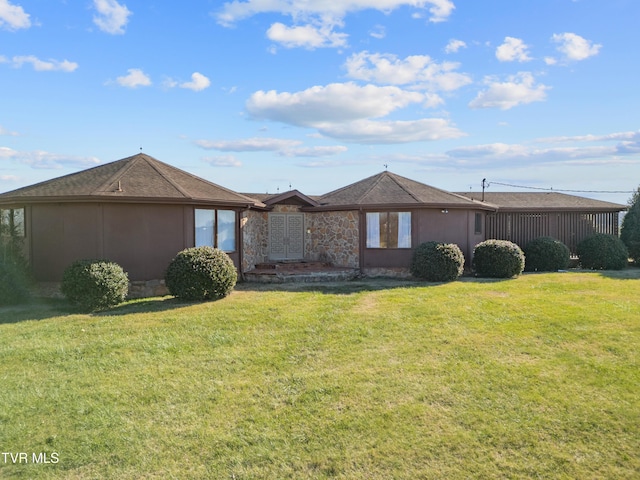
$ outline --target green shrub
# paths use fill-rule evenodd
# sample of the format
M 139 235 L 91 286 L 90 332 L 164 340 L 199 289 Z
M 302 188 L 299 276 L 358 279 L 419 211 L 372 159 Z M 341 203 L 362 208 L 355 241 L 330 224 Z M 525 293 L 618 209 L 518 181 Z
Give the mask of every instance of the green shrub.
M 223 298 L 231 293 L 237 281 L 237 272 L 235 266 L 229 256 L 221 250 L 210 247 L 195 247 L 183 250 L 170 262 L 165 277 L 166 286 L 172 295 L 185 300 L 202 300 Z
M 539 237 L 528 243 L 524 250 L 525 258 L 525 271 L 540 271 L 545 272 L 562 270 L 568 267 L 570 260 L 570 250 L 565 244 L 558 240 L 551 237 Z
M 456 280 L 462 274 L 464 266 L 464 256 L 459 247 L 455 244 L 446 244 L 432 241 L 420 244 L 414 251 L 411 267 L 411 273 L 416 277 L 435 282 L 444 282 Z
M 26 302 L 30 297 L 30 288 L 32 284 L 32 279 L 30 273 L 29 263 L 24 254 L 24 239 L 13 231 L 12 229 L 0 220 L 0 305 L 8 305 L 22 303 Z
M 0 306 L 17 304 L 26 302 L 30 296 L 30 292 L 29 288 L 31 283 L 27 266 L 18 261 L 10 259 L 4 259 L 0 258 Z
M 82 310 L 91 312 L 110 308 L 124 301 L 128 292 L 128 276 L 118 264 L 107 260 L 93 260 L 86 259 L 73 262 L 64 272 L 61 287 L 61 291 L 68 301 Z
M 620 238 L 612 235 L 602 234 L 595 234 L 586 238 L 579 243 L 577 247 L 577 252 L 581 267 L 586 269 L 601 270 L 619 270 L 623 269 L 628 265 L 629 253 L 626 247 Z
M 491 239 L 480 243 L 475 247 L 474 252 L 473 265 L 474 269 L 479 276 L 498 278 L 511 278 L 518 275 L 523 272 L 525 261 L 524 254 L 518 245 L 508 241 Z
M 620 234 L 620 238 L 627 248 L 629 253 L 629 257 L 637 264 L 640 264 L 640 186 L 634 193 L 629 201 L 629 208 L 623 219 Z

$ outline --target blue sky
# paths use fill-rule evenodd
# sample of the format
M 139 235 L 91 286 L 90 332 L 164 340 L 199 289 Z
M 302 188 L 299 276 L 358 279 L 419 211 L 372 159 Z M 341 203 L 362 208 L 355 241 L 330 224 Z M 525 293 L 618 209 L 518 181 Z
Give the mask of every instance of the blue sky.
M 449 191 L 479 190 L 483 177 L 490 183 L 489 191 L 528 191 L 504 185 L 595 192 L 579 194 L 625 204 L 640 182 L 640 95 L 638 91 L 640 2 L 636 0 L 340 0 L 253 0 L 181 2 L 121 0 L 0 0 L 0 193 L 129 156 L 140 151 L 226 187 L 243 192 L 274 193 L 296 188 L 307 194 L 322 194 L 386 169 Z

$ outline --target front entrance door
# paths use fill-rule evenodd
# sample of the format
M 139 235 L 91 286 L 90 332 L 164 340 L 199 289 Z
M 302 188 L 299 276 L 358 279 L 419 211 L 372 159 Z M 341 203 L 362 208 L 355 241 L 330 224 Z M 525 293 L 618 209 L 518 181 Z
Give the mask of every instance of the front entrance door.
M 296 213 L 269 213 L 269 258 L 272 260 L 301 260 L 304 256 L 304 214 Z

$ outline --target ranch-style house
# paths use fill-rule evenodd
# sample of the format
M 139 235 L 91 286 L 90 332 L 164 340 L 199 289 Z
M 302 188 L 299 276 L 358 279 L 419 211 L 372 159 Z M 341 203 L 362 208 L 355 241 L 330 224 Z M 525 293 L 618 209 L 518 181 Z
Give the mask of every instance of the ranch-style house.
M 308 196 L 296 190 L 272 195 L 234 192 L 141 153 L 133 156 L 75 173 L 0 194 L 0 219 L 24 239 L 25 252 L 37 281 L 59 282 L 66 267 L 77 258 L 104 258 L 117 262 L 127 271 L 132 282 L 160 282 L 170 260 L 183 248 L 204 245 L 218 247 L 229 254 L 242 276 L 248 275 L 261 265 L 280 262 L 317 262 L 367 275 L 407 275 L 414 247 L 425 241 L 456 243 L 469 261 L 475 245 L 488 238 L 507 239 L 524 246 L 529 240 L 543 235 L 556 237 L 573 250 L 582 238 L 596 232 L 618 234 L 619 212 L 627 208 L 623 205 L 554 192 L 534 193 L 473 193 L 452 193 L 385 171 L 320 196 Z

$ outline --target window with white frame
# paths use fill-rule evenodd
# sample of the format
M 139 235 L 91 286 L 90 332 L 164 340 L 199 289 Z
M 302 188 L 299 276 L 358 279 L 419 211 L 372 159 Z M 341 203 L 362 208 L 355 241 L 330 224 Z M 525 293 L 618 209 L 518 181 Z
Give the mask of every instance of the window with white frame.
M 366 244 L 367 248 L 411 248 L 411 212 L 368 212 L 366 215 Z
M 236 212 L 232 210 L 200 209 L 195 209 L 195 246 L 209 246 L 218 248 L 226 252 L 232 252 L 236 250 Z

